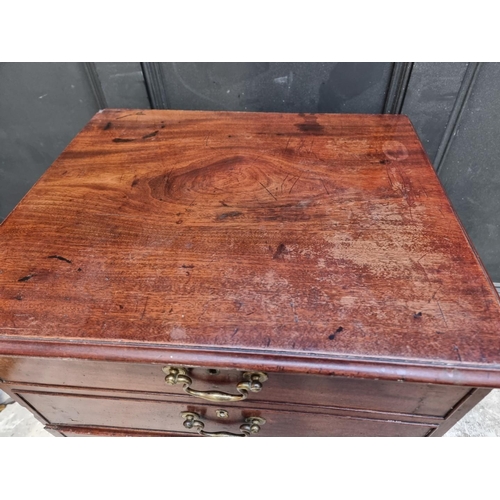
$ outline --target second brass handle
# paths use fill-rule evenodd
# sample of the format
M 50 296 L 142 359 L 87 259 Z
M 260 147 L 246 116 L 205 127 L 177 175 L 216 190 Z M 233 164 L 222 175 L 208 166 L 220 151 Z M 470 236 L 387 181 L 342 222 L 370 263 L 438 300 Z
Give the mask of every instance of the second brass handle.
M 266 420 L 261 417 L 248 417 L 240 427 L 241 434 L 236 434 L 224 431 L 210 432 L 204 430 L 205 424 L 201 421 L 201 417 L 198 413 L 186 411 L 188 412 L 182 412 L 181 415 L 184 419 L 183 426 L 188 429 L 195 429 L 200 435 L 208 437 L 248 437 L 252 434 L 256 434 L 261 431 L 261 426 L 265 424 Z
M 262 383 L 268 379 L 267 374 L 260 372 L 247 372 L 243 373 L 243 380 L 236 385 L 236 389 L 240 394 L 230 394 L 218 391 L 201 391 L 191 388 L 193 381 L 187 374 L 186 368 L 168 366 L 163 368 L 163 371 L 166 375 L 165 382 L 170 385 L 183 384 L 183 391 L 191 396 L 215 402 L 235 402 L 245 400 L 248 396 L 249 392 L 259 392 L 262 388 Z

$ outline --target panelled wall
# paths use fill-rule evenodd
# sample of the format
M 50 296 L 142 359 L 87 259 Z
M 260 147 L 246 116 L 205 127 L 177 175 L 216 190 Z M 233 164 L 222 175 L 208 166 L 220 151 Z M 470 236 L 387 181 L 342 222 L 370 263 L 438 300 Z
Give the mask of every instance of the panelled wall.
M 76 134 L 97 110 L 104 108 L 153 108 L 321 113 L 402 113 L 409 116 L 456 210 L 494 281 L 500 283 L 500 140 L 500 63 L 0 63 L 0 220 L 3 220 Z

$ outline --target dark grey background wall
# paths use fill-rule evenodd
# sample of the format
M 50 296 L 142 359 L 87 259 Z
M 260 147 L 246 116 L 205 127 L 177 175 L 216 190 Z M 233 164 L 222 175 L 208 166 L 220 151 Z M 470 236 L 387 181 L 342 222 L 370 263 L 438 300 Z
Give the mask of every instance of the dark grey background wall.
M 105 107 L 299 112 L 372 113 L 403 113 L 409 115 L 450 198 L 494 281 L 500 282 L 500 143 L 497 139 L 500 129 L 500 63 L 0 63 L 0 220 L 4 219 L 94 113 Z

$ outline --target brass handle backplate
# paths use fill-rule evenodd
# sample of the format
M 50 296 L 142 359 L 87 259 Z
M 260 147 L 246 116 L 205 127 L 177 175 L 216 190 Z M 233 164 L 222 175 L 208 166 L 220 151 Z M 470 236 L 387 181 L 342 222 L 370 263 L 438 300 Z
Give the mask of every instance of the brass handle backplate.
M 268 377 L 265 373 L 259 372 L 245 372 L 242 376 L 243 380 L 237 384 L 236 389 L 239 393 L 234 395 L 218 391 L 201 391 L 190 388 L 194 381 L 187 375 L 186 368 L 165 366 L 162 370 L 166 374 L 165 383 L 172 385 L 182 383 L 184 392 L 192 396 L 215 402 L 235 402 L 247 399 L 249 392 L 259 392 L 262 388 L 262 383 L 266 381 Z
M 240 427 L 241 434 L 236 434 L 224 431 L 214 432 L 208 432 L 204 430 L 205 425 L 201 420 L 200 415 L 194 412 L 189 412 L 188 411 L 180 413 L 184 419 L 183 426 L 188 429 L 195 429 L 200 435 L 208 437 L 247 437 L 253 434 L 257 434 L 260 430 L 262 425 L 266 423 L 265 419 L 261 417 L 248 417 Z

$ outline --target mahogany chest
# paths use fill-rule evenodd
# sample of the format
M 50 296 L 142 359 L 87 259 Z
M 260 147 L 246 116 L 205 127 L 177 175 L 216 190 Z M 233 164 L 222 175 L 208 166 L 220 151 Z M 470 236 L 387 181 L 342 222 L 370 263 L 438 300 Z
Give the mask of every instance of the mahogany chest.
M 405 116 L 106 110 L 97 113 L 0 226 L 0 387 L 33 412 L 54 435 L 173 436 L 440 436 L 494 387 L 500 387 L 500 305 L 497 293 L 453 210 L 409 120 Z

